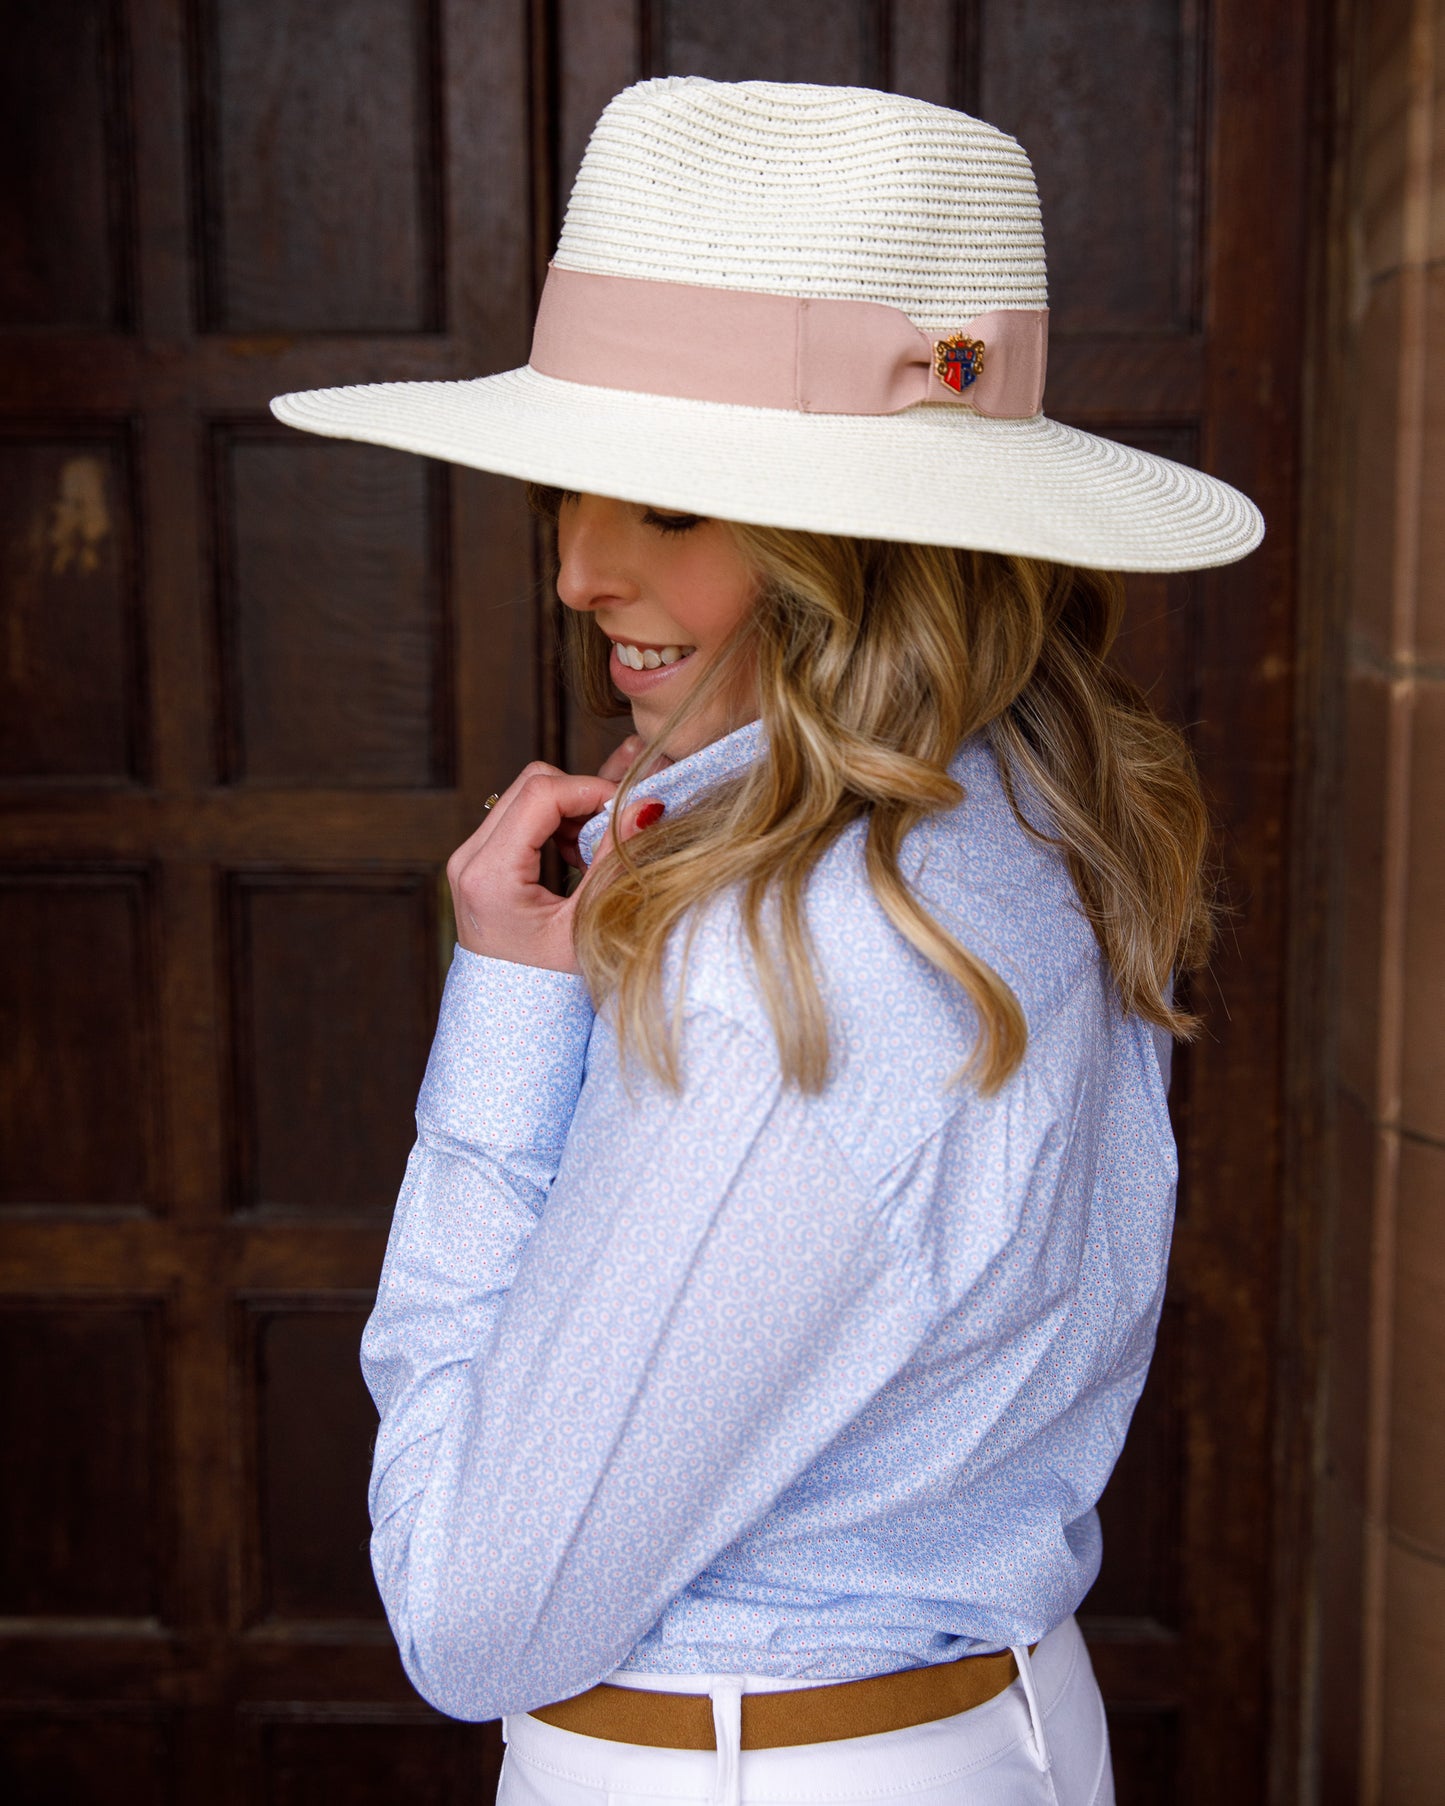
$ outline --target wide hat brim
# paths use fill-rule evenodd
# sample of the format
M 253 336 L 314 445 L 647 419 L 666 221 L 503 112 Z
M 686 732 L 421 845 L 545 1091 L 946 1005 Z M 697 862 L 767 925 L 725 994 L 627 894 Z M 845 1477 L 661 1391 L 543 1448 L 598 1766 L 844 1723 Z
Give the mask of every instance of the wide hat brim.
M 731 405 L 577 384 L 524 368 L 473 380 L 369 384 L 298 392 L 275 398 L 271 410 L 285 423 L 316 434 L 379 444 L 552 486 L 740 522 L 864 538 L 967 547 L 1118 571 L 1180 571 L 1224 564 L 1245 556 L 1260 542 L 1265 527 L 1257 506 L 1232 486 L 1195 469 L 1047 419 L 991 419 L 948 404 L 923 404 L 889 415 L 839 415 Z

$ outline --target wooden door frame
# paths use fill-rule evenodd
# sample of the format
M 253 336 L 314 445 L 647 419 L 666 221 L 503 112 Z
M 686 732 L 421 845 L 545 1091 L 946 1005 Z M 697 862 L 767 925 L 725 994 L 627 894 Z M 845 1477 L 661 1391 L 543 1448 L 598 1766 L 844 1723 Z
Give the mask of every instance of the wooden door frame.
M 1273 1806 L 1355 1799 L 1361 1749 L 1358 1717 L 1326 1729 L 1325 1715 L 1339 1700 L 1359 1701 L 1364 1663 L 1357 1608 L 1364 1568 L 1363 1544 L 1346 1556 L 1329 1544 L 1324 1475 L 1340 1453 L 1334 1419 L 1340 1357 L 1354 1346 L 1330 1316 L 1330 1303 L 1344 1258 L 1338 1164 L 1336 1085 L 1342 907 L 1340 811 L 1343 798 L 1350 571 L 1352 473 L 1347 411 L 1340 406 L 1340 362 L 1350 323 L 1352 152 L 1360 95 L 1366 0 L 1313 0 L 1309 24 L 1308 219 L 1300 420 L 1299 541 L 1295 617 L 1295 693 L 1285 986 L 1281 1216 L 1282 1247 L 1277 1345 L 1271 1666 L 1273 1713 L 1268 1796 Z

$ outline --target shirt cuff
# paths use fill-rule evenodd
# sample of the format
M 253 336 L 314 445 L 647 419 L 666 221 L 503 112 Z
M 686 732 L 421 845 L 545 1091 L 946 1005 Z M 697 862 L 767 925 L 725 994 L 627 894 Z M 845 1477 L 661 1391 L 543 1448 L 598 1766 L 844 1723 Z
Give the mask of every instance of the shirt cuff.
M 537 1151 L 561 1147 L 577 1103 L 594 1014 L 586 985 L 580 976 L 477 955 L 458 946 L 449 972 L 417 1110 L 418 1125 L 468 1145 Z

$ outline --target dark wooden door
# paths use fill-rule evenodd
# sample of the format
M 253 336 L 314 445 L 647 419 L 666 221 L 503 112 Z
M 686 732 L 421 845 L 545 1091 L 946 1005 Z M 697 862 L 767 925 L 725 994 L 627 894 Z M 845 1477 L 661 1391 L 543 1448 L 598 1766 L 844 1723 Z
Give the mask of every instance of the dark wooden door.
M 1264 1800 L 1270 1749 L 1286 1743 L 1292 1602 L 1277 1586 L 1270 1501 L 1281 1261 L 1280 1097 L 1307 33 L 1303 0 L 1263 10 L 1232 0 L 770 3 L 748 0 L 51 0 L 10 10 L 0 106 L 7 179 L 0 205 L 0 557 L 5 593 L 0 655 L 0 1448 L 0 1793 L 14 1801 L 457 1802 L 485 1797 L 498 1739 L 431 1714 L 405 1686 L 368 1575 L 364 1489 L 373 1421 L 355 1356 L 405 1152 L 447 941 L 438 870 L 489 792 L 534 753 L 586 763 L 607 743 L 561 704 L 531 534 L 516 485 L 397 454 L 288 435 L 264 411 L 275 391 L 352 380 L 473 375 L 524 359 L 534 291 L 587 130 L 610 93 L 642 74 L 677 72 L 883 85 L 978 112 L 1020 136 L 1040 175 L 1055 300 L 1051 412 L 1222 473 L 1259 498 L 1272 528 L 1263 553 L 1225 573 L 1135 583 L 1126 657 L 1193 732 L 1222 819 L 1234 917 L 1201 1004 L 1210 1025 L 1175 1077 L 1184 1174 L 1176 1255 L 1156 1370 L 1106 1506 L 1107 1565 L 1087 1608 L 1126 1803 Z

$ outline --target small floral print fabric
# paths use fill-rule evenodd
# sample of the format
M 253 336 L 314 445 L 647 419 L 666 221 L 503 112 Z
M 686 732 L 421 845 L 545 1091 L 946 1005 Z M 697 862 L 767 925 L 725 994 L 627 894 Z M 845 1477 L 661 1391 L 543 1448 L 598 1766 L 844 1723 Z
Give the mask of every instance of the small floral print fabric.
M 362 1363 L 381 1416 L 370 1492 L 375 1574 L 408 1674 L 445 1713 L 477 1721 L 572 1696 L 616 1670 L 848 1679 L 1036 1641 L 1078 1607 L 1100 1566 L 1097 1500 L 1117 1459 L 1151 1356 L 1164 1285 L 1176 1177 L 1164 1036 L 1124 1013 L 1059 853 L 1015 819 L 986 736 L 965 742 L 952 766 L 966 800 L 913 831 L 904 869 L 925 905 L 1013 987 L 1029 1024 L 1024 1062 L 993 1097 L 955 1080 L 976 1039 L 968 997 L 907 944 L 878 907 L 864 868 L 862 822 L 845 832 L 813 873 L 807 907 L 834 1050 L 827 1088 L 810 1096 L 782 1083 L 772 1031 L 730 898 L 703 910 L 684 973 L 670 957 L 666 995 L 684 989 L 681 1093 L 621 1060 L 606 1010 L 596 1016 L 581 978 L 457 952 L 447 985 Z M 757 722 L 672 765 L 640 788 L 671 811 L 766 750 Z M 581 837 L 590 860 L 606 825 L 599 814 Z

